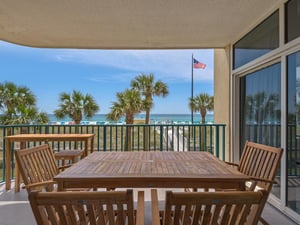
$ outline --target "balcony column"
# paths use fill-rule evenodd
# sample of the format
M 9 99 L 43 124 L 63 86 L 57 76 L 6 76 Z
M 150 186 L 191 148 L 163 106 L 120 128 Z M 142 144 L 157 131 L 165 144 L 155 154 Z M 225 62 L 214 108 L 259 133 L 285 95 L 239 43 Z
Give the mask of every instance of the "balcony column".
M 228 160 L 230 159 L 230 47 L 219 49 L 214 49 L 214 123 L 219 124 L 226 124 L 225 133 L 225 159 Z M 222 152 L 220 152 L 221 157 Z

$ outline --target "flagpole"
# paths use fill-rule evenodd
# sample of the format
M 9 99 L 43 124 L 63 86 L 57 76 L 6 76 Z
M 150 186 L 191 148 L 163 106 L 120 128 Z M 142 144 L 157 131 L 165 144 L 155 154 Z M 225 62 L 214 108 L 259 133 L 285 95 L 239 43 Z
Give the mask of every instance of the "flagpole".
M 194 87 L 193 82 L 193 65 L 194 61 L 193 63 L 194 58 L 193 57 L 193 53 L 192 55 L 192 61 L 191 76 L 191 99 L 193 99 L 193 90 L 194 88 L 193 85 Z M 193 125 L 193 107 L 191 107 L 191 122 Z

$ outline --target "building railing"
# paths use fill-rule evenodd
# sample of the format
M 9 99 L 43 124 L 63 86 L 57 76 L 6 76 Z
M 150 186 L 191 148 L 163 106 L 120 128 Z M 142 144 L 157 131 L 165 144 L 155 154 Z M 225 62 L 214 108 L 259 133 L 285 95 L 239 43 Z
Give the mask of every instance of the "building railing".
M 49 134 L 53 133 L 57 134 L 72 133 L 95 133 L 93 151 L 207 151 L 212 153 L 224 161 L 225 157 L 225 124 L 182 124 L 170 125 L 166 124 L 134 125 L 114 125 L 110 124 L 108 125 L 24 125 L 0 126 L 0 182 L 5 180 L 5 149 L 6 147 L 5 136 L 10 135 L 14 135 L 23 133 L 32 134 L 44 133 Z M 63 149 L 78 149 L 83 147 L 84 143 L 80 142 L 62 141 L 57 142 L 51 142 L 52 149 L 59 151 Z M 12 148 L 12 153 L 16 149 L 20 149 L 20 143 L 13 143 Z M 39 142 L 26 143 L 26 147 L 42 144 Z M 14 167 L 14 161 L 11 166 Z

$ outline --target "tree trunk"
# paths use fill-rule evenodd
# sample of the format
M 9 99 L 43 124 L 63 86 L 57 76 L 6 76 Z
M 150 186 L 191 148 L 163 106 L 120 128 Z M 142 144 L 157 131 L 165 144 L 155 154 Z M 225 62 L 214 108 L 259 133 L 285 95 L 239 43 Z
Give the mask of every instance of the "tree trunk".
M 125 119 L 127 127 L 126 128 L 126 135 L 124 145 L 125 145 L 124 147 L 124 151 L 132 151 L 132 125 L 134 121 L 134 119 L 133 115 L 126 115 L 126 118 Z
M 205 127 L 205 123 L 206 109 L 201 109 L 201 119 L 202 117 L 201 124 L 202 122 L 203 126 L 201 126 L 201 151 L 206 151 L 206 147 L 205 145 L 206 141 L 205 139 L 206 137 L 205 130 L 206 132 Z
M 145 129 L 144 136 L 144 151 L 149 151 L 149 132 L 150 132 L 148 124 L 149 124 L 150 117 L 150 113 L 148 109 L 146 112 L 145 124 L 147 125 L 143 128 Z

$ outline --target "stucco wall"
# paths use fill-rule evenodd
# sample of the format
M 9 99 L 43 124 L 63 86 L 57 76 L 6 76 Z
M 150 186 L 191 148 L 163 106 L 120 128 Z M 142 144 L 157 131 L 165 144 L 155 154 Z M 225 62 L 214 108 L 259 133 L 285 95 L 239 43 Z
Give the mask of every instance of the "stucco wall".
M 226 128 L 225 130 L 226 134 L 225 139 L 225 156 L 226 160 L 229 160 L 230 154 L 230 53 L 230 47 L 223 49 L 215 49 L 214 52 L 214 123 L 226 124 Z

